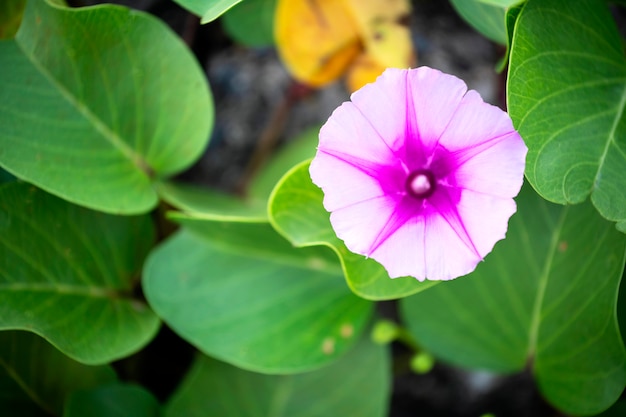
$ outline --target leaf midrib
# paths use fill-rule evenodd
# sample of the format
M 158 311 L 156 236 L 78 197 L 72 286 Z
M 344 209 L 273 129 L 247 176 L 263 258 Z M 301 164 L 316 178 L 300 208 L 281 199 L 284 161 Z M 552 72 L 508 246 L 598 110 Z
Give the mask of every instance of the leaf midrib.
M 553 261 L 557 250 L 562 229 L 569 210 L 569 206 L 565 206 L 562 210 L 556 226 L 553 232 L 545 262 L 539 280 L 537 292 L 534 302 L 531 318 L 528 336 L 528 344 L 526 357 L 532 360 L 537 351 L 537 345 L 539 329 L 541 324 L 541 313 L 546 290 L 549 280 L 550 273 Z
M 15 382 L 26 394 L 29 397 L 38 405 L 49 415 L 56 415 L 55 411 L 31 386 L 24 378 L 22 378 L 15 368 L 5 361 L 0 357 L 0 365 L 4 368 L 7 373 Z
M 113 299 L 126 298 L 122 296 L 123 289 L 112 289 L 104 287 L 75 285 L 59 283 L 42 283 L 14 282 L 12 283 L 0 283 L 0 295 L 4 292 L 37 292 L 44 293 L 48 292 L 57 295 L 72 295 L 83 296 L 93 298 L 100 298 Z
M 36 69 L 61 95 L 80 114 L 90 123 L 101 136 L 123 155 L 127 159 L 142 173 L 149 178 L 153 177 L 154 171 L 146 161 L 114 131 L 107 125 L 95 114 L 90 110 L 86 103 L 82 102 L 76 97 L 31 55 L 29 55 L 19 42 L 19 37 L 16 37 L 15 43 L 18 48 L 27 59 Z
M 617 108 L 616 115 L 610 130 L 608 137 L 606 141 L 605 147 L 599 161 L 598 169 L 594 178 L 594 189 L 597 189 L 597 183 L 601 174 L 605 159 L 611 144 L 617 145 L 615 138 L 615 134 L 618 126 L 623 116 L 626 105 L 626 83 L 624 83 L 624 87 L 623 89 L 621 98 Z

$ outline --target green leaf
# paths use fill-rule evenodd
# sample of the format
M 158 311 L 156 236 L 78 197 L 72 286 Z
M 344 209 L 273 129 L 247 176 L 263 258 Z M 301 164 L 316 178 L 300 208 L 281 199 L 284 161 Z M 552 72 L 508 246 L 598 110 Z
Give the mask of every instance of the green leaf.
M 506 7 L 498 5 L 489 4 L 479 0 L 450 0 L 458 14 L 481 34 L 495 42 L 503 45 L 507 43 L 507 37 L 505 25 L 505 17 Z
M 239 219 L 264 220 L 267 218 L 266 201 L 257 199 L 245 199 L 206 188 L 193 185 L 170 182 L 163 182 L 156 184 L 159 195 L 167 202 L 173 206 L 184 211 L 188 215 L 194 215 L 198 217 L 203 217 L 222 220 L 229 219 Z
M 383 417 L 387 415 L 387 404 L 390 391 L 389 361 L 386 349 L 363 339 L 355 348 L 333 364 L 309 373 L 288 376 L 266 375 L 248 372 L 204 356 L 199 355 L 187 377 L 166 408 L 165 417 L 198 417 L 209 416 L 232 417 L 257 417 L 261 416 L 290 417 L 344 416 L 357 417 Z
M 505 15 L 505 23 L 507 38 L 506 46 L 506 50 L 503 57 L 500 59 L 496 65 L 496 71 L 501 72 L 507 69 L 510 57 L 511 46 L 513 39 L 515 27 L 518 18 L 520 13 L 523 8 L 523 3 L 509 8 L 508 8 Z
M 13 378 L 11 378 L 4 368 L 0 366 L 0 410 L 11 410 L 13 415 L 21 417 L 50 417 L 50 413 L 46 412 L 29 397 Z
M 482 3 L 499 7 L 504 8 L 508 8 L 514 6 L 523 2 L 527 0 L 476 0 Z
M 624 117 L 626 102 L 626 61 L 621 37 L 604 0 L 529 0 L 520 14 L 514 35 L 510 59 L 508 94 L 508 105 L 513 122 L 530 149 L 527 157 L 526 176 L 536 190 L 546 199 L 563 204 L 582 203 L 589 195 L 601 215 L 612 221 L 626 222 L 626 176 L 622 175 L 626 168 L 626 123 Z
M 342 270 L 337 258 L 332 251 L 325 247 L 315 247 L 296 249 L 273 229 L 268 222 L 251 219 L 239 219 L 235 220 L 224 218 L 195 217 L 186 213 L 169 213 L 169 218 L 182 225 L 189 231 L 209 241 L 213 246 L 217 246 L 227 251 L 240 254 L 259 259 L 274 258 L 285 264 L 301 265 L 325 272 L 332 275 L 341 276 Z
M 274 14 L 277 0 L 246 0 L 245 2 L 238 4 L 222 16 L 222 21 L 224 28 L 231 37 L 238 42 L 251 47 L 269 46 L 274 44 Z
M 186 9 L 200 17 L 201 17 L 201 23 L 207 23 L 216 19 L 227 11 L 232 7 L 243 0 L 173 0 Z
M 3 0 L 0 4 L 0 40 L 11 38 L 15 35 L 20 25 L 25 5 L 26 5 L 26 0 Z
M 127 384 L 112 384 L 99 387 L 89 390 L 83 390 L 75 392 L 70 398 L 65 408 L 64 417 L 156 417 L 160 416 L 160 405 L 151 393 L 139 386 Z
M 245 234 L 245 224 L 233 224 L 239 227 L 230 233 L 237 236 L 238 242 L 223 242 L 193 235 L 187 232 L 180 233 L 169 239 L 152 253 L 147 262 L 144 273 L 144 291 L 151 306 L 176 332 L 205 353 L 248 370 L 271 373 L 293 373 L 320 367 L 331 362 L 348 350 L 362 332 L 371 314 L 372 304 L 352 295 L 339 275 L 328 270 L 326 261 L 310 256 L 309 252 L 290 247 L 286 242 L 277 244 L 276 234 L 267 223 L 250 224 L 252 231 Z M 259 247 L 258 251 L 242 252 L 242 248 L 248 248 Z
M 366 259 L 362 256 L 350 252 L 336 236 L 329 221 L 329 213 L 322 207 L 323 192 L 312 183 L 308 172 L 310 161 L 305 161 L 289 171 L 277 185 L 270 199 L 269 205 L 270 221 L 277 231 L 298 247 L 326 246 L 332 249 L 340 259 L 348 285 L 354 293 L 366 299 L 379 300 L 400 298 L 434 286 L 437 282 L 432 281 L 420 282 L 410 277 L 390 279 L 384 267 L 372 259 Z
M 542 394 L 554 405 L 567 414 L 590 415 L 606 409 L 618 398 L 626 383 L 626 354 L 618 329 L 615 309 L 626 249 L 626 237 L 600 216 L 590 203 L 563 207 L 545 202 L 526 185 L 518 198 L 519 211 L 512 218 L 507 236 L 472 274 L 438 286 L 425 293 L 402 300 L 402 314 L 410 331 L 421 345 L 441 358 L 457 365 L 506 372 L 520 371 L 530 364 Z
M 622 417 L 626 415 L 626 400 L 621 400 L 616 403 L 610 408 L 604 412 L 598 415 L 598 417 Z
M 86 366 L 70 359 L 39 337 L 31 333 L 18 331 L 1 331 L 0 336 L 0 365 L 15 382 L 43 409 L 50 413 L 57 415 L 61 415 L 65 400 L 74 390 L 91 388 L 104 383 L 108 383 L 116 380 L 116 375 L 110 366 Z
M 54 6 L 45 1 L 28 1 L 22 25 L 15 40 L 0 41 L 0 66 L 3 70 L 0 82 L 0 166 L 17 176 L 69 201 L 105 212 L 131 214 L 146 212 L 155 206 L 158 198 L 151 181 L 155 178 L 167 177 L 189 166 L 206 147 L 213 118 L 211 98 L 205 75 L 186 46 L 165 24 L 147 14 L 112 5 L 72 9 Z
M 12 182 L 16 180 L 16 178 L 11 174 L 1 168 L 0 169 L 0 184 L 7 182 Z
M 0 186 L 0 263 L 0 329 L 19 329 L 32 331 L 42 336 L 73 359 L 90 364 L 100 364 L 131 354 L 147 343 L 158 330 L 159 320 L 144 303 L 132 297 L 132 290 L 143 260 L 153 243 L 154 235 L 149 216 L 118 217 L 96 212 L 73 205 L 26 184 L 14 182 Z

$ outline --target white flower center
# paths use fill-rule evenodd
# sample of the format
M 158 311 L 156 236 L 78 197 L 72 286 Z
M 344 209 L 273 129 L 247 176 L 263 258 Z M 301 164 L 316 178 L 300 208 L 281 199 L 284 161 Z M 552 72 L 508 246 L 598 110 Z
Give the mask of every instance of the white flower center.
M 430 196 L 434 191 L 435 185 L 435 179 L 433 175 L 430 171 L 424 170 L 419 170 L 411 173 L 407 179 L 406 186 L 407 191 L 414 197 L 419 198 L 426 198 Z

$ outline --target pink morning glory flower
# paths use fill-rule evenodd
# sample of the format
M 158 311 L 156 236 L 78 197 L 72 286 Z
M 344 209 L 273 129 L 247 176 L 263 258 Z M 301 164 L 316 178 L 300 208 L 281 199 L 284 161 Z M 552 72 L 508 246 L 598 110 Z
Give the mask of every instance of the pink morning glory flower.
M 521 188 L 527 149 L 506 112 L 483 101 L 477 92 L 468 90 L 463 80 L 427 67 L 408 70 L 388 69 L 374 82 L 357 91 L 333 113 L 321 130 L 317 153 L 310 166 L 311 179 L 324 191 L 324 207 L 329 211 L 333 229 L 351 251 L 374 259 L 384 266 L 391 277 L 412 276 L 420 280 L 448 280 L 470 273 L 505 235 L 509 219 L 516 210 L 514 198 Z

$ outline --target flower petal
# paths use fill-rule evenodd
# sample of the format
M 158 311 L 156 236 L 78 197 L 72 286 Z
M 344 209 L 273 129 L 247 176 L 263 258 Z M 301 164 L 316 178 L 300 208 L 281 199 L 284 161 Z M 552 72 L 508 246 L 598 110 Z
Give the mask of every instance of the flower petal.
M 384 266 L 391 278 L 396 278 L 406 276 L 410 276 L 414 277 L 420 281 L 424 281 L 426 277 L 425 246 L 425 221 L 423 216 L 409 218 L 396 232 L 388 237 L 370 256 Z
M 527 148 L 517 132 L 512 132 L 504 136 L 485 143 L 481 146 L 460 151 L 455 155 L 460 164 L 454 174 L 455 179 L 458 187 L 502 198 L 511 198 L 517 195 L 522 186 Z
M 432 280 L 446 280 L 465 275 L 473 271 L 477 265 L 493 248 L 496 242 L 505 237 L 509 219 L 516 211 L 516 204 L 511 198 L 503 199 L 468 191 L 461 191 L 460 198 L 454 207 L 463 228 L 461 233 L 457 225 L 452 220 L 454 216 L 437 215 L 427 218 L 425 238 L 428 243 L 426 247 L 426 276 Z M 466 238 L 461 238 L 458 233 L 465 234 L 471 241 L 471 247 L 467 243 Z
M 336 109 L 328 120 L 322 127 L 320 131 L 320 140 L 318 149 L 338 152 L 351 155 L 374 163 L 385 164 L 391 159 L 395 159 L 395 156 L 379 133 L 375 130 L 369 120 L 350 102 L 346 102 Z
M 466 94 L 455 112 L 446 129 L 442 133 L 439 139 L 439 144 L 451 152 L 462 150 L 471 150 L 472 148 L 496 138 L 503 137 L 515 131 L 510 118 L 507 113 L 495 106 L 484 102 L 478 93 L 473 90 L 469 90 Z
M 340 159 L 333 155 L 318 151 L 317 155 L 311 163 L 309 170 L 312 181 L 324 191 L 324 206 L 326 210 L 331 212 L 360 202 L 384 195 L 383 191 L 378 180 L 364 170 L 359 169 Z
M 386 241 L 386 237 L 380 234 L 393 235 L 402 224 L 410 218 L 410 214 L 397 211 L 397 202 L 386 196 L 381 196 L 336 210 L 331 213 L 330 221 L 337 235 L 351 251 L 369 257 L 370 253 Z
M 467 90 L 466 84 L 458 78 L 427 67 L 421 67 L 416 70 L 408 71 L 406 76 L 407 80 L 406 88 L 412 95 L 415 122 L 419 131 L 419 140 L 431 151 L 452 119 Z
M 355 92 L 351 96 L 351 100 L 355 107 L 384 140 L 389 148 L 397 151 L 403 146 L 405 131 L 406 102 L 405 71 L 392 68 L 384 70 L 382 75 L 378 77 L 375 83 L 368 84 Z

